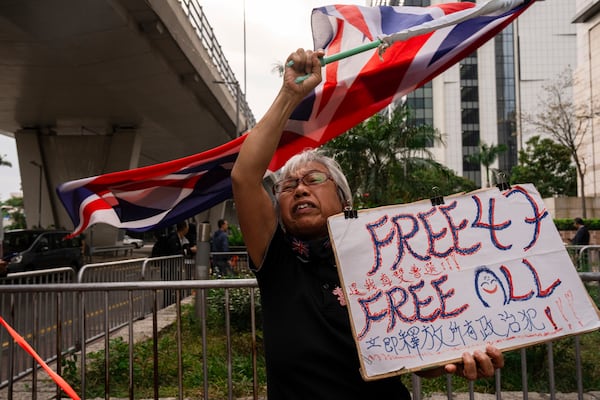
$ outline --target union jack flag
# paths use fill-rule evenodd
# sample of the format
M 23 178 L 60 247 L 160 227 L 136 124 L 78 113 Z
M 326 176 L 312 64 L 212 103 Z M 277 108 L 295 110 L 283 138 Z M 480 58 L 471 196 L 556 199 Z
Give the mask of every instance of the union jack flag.
M 508 25 L 536 0 L 491 0 L 502 5 L 499 10 L 485 14 L 475 13 L 481 6 L 469 2 L 449 3 L 428 7 L 366 7 L 350 5 L 333 5 L 314 9 L 312 15 L 313 38 L 315 47 L 324 49 L 327 55 L 335 54 L 402 31 L 415 30 L 415 35 L 393 43 L 381 56 L 376 50 L 366 51 L 325 66 L 323 82 L 296 108 L 285 127 L 281 141 L 269 167 L 270 171 L 276 171 L 293 155 L 306 148 L 315 148 L 341 134 L 433 78 L 474 51 Z M 57 192 L 75 227 L 72 235 L 77 235 L 93 224 L 100 222 L 127 229 L 141 231 L 168 226 L 199 213 L 223 201 L 232 197 L 230 173 L 245 135 L 219 147 L 187 157 L 156 165 L 67 182 L 57 187 Z M 474 15 L 447 27 L 448 16 Z
M 294 252 L 295 252 L 304 259 L 308 259 L 310 255 L 310 247 L 308 243 L 304 241 L 300 240 L 296 238 L 292 238 L 292 248 Z

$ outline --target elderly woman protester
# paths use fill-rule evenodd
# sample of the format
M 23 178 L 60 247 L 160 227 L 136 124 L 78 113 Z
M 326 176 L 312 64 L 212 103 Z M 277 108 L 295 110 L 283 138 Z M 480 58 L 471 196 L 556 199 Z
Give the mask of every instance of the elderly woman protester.
M 410 394 L 398 377 L 369 381 L 363 380 L 359 371 L 360 365 L 347 311 L 334 292 L 340 285 L 333 254 L 328 238 L 327 218 L 340 212 L 351 203 L 351 193 L 344 175 L 335 161 L 315 151 L 306 151 L 291 158 L 281 170 L 281 178 L 274 186 L 275 203 L 263 185 L 263 177 L 280 140 L 285 125 L 293 110 L 321 81 L 321 52 L 299 49 L 287 58 L 282 87 L 268 111 L 245 139 L 232 172 L 234 198 L 251 265 L 259 283 L 264 321 L 264 338 L 267 372 L 268 399 L 410 399 Z M 444 373 L 454 373 L 470 379 L 493 376 L 495 369 L 503 366 L 503 356 L 497 348 L 489 345 L 485 351 L 465 352 L 460 363 L 452 364 L 422 372 L 422 376 L 438 376 Z M 296 84 L 296 78 L 308 74 L 308 78 Z

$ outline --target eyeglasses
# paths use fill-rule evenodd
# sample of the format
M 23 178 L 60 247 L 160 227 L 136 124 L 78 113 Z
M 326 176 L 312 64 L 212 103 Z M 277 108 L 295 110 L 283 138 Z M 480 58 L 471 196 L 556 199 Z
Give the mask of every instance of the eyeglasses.
M 312 186 L 319 185 L 324 183 L 328 180 L 333 180 L 331 176 L 324 172 L 316 170 L 312 170 L 307 173 L 303 176 L 298 178 L 290 178 L 281 180 L 275 183 L 273 187 L 273 193 L 276 195 L 280 194 L 283 192 L 290 192 L 299 186 L 300 182 L 307 186 Z

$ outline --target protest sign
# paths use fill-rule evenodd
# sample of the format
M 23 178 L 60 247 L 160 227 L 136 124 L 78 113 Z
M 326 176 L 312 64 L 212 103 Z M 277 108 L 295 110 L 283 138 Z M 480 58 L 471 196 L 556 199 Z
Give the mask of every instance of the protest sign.
M 460 360 L 462 353 L 482 349 L 489 343 L 503 350 L 513 349 L 569 335 L 591 331 L 600 327 L 599 311 L 589 298 L 550 216 L 533 184 L 526 184 L 502 190 L 492 188 L 446 198 L 439 206 L 429 201 L 359 211 L 356 219 L 340 214 L 329 218 L 328 224 L 361 364 L 361 372 L 366 380 L 375 379 Z

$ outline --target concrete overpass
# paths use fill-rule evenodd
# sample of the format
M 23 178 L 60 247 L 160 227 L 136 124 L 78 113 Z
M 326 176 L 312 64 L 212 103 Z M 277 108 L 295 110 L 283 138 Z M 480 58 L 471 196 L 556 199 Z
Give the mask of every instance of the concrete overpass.
M 55 193 L 55 187 L 65 181 L 158 163 L 200 152 L 227 142 L 254 124 L 254 118 L 205 16 L 197 0 L 5 0 L 0 3 L 0 132 L 16 139 L 28 225 L 73 227 Z

